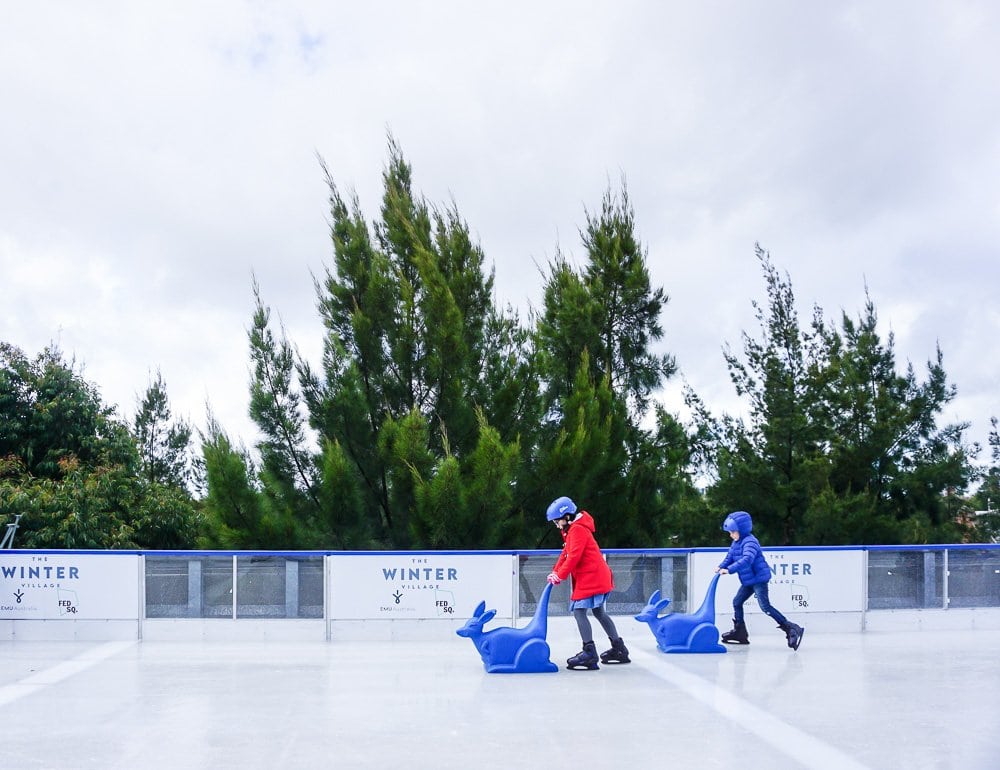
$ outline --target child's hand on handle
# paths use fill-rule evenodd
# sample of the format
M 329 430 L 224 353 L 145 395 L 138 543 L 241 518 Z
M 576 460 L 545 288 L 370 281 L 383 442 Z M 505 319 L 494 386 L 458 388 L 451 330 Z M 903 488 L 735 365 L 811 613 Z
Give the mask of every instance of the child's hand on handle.
M 724 568 L 720 567 L 715 570 L 716 574 L 729 574 L 728 568 Z
M 546 579 L 549 584 L 554 585 L 563 581 L 554 571 L 550 572 Z

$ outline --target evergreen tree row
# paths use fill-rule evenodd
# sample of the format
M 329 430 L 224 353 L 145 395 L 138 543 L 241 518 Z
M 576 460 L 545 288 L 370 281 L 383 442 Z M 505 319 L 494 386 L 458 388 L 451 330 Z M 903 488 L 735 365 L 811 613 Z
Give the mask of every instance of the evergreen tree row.
M 652 285 L 626 187 L 608 191 L 581 228 L 582 264 L 574 265 L 559 252 L 540 272 L 543 305 L 525 317 L 494 302 L 494 274 L 455 206 L 433 207 L 414 190 L 411 169 L 390 137 L 380 212 L 370 223 L 355 196 L 344 196 L 327 168 L 332 263 L 314 283 L 324 332 L 322 361 L 301 360 L 253 281 L 255 308 L 248 336 L 251 367 L 250 414 L 259 432 L 252 450 L 237 444 L 209 413 L 196 462 L 190 458 L 191 427 L 171 418 L 165 385 L 158 374 L 128 425 L 101 404 L 98 391 L 52 348 L 31 361 L 13 345 L 0 344 L 0 520 L 24 513 L 16 544 L 22 547 L 83 547 L 321 549 L 468 549 L 559 547 L 558 537 L 540 515 L 550 500 L 565 493 L 594 514 L 606 547 L 720 546 L 719 521 L 726 510 L 748 509 L 768 544 L 923 543 L 989 539 L 998 535 L 996 521 L 968 515 L 997 494 L 997 424 L 991 434 L 991 464 L 977 465 L 977 448 L 965 445 L 966 424 L 938 426 L 943 409 L 955 396 L 937 349 L 922 374 L 896 363 L 892 337 L 879 337 L 875 304 L 869 296 L 858 318 L 843 314 L 836 324 L 815 306 L 809 326 L 801 327 L 790 281 L 757 246 L 767 299 L 754 304 L 760 329 L 722 352 L 747 416 L 715 415 L 689 387 L 685 398 L 693 416 L 687 425 L 655 403 L 655 395 L 678 370 L 659 321 L 668 295 Z

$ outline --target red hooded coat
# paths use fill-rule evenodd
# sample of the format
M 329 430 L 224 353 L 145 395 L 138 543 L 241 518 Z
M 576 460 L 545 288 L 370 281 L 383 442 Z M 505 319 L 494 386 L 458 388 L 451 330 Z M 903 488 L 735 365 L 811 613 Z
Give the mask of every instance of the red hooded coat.
M 612 572 L 603 556 L 594 536 L 595 524 L 591 515 L 582 510 L 577 519 L 561 531 L 565 546 L 552 570 L 563 580 L 572 577 L 572 589 L 571 600 L 578 600 L 601 594 L 609 593 L 613 588 L 613 577 Z

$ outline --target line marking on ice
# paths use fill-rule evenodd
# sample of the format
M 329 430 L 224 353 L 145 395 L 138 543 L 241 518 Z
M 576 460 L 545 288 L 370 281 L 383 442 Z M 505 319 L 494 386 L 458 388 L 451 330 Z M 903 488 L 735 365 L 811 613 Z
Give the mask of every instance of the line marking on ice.
M 651 654 L 638 649 L 639 657 L 648 657 L 651 662 L 647 670 L 747 730 L 766 743 L 806 767 L 827 770 L 835 767 L 839 770 L 869 770 L 866 766 L 833 746 L 764 711 L 760 707 L 717 685 L 683 670 L 663 658 L 654 659 Z M 629 656 L 637 657 L 631 650 Z
M 136 640 L 108 642 L 89 649 L 73 658 L 32 674 L 13 683 L 0 687 L 0 706 L 8 704 L 20 698 L 62 681 L 136 644 Z

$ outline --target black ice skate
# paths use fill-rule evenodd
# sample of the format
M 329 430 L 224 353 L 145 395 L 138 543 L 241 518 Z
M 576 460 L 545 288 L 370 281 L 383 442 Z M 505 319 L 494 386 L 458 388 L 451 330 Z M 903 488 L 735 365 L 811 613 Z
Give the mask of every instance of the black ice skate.
M 611 640 L 612 648 L 600 654 L 600 659 L 601 663 L 608 664 L 625 664 L 630 663 L 628 650 L 624 643 L 623 638 L 619 638 Z
M 721 634 L 721 642 L 729 644 L 734 644 L 749 645 L 748 631 L 744 621 L 736 622 L 734 619 L 734 630 Z
M 585 643 L 581 652 L 572 657 L 567 660 L 567 668 L 571 670 L 599 670 L 598 659 L 595 642 L 591 641 Z
M 797 650 L 804 634 L 804 628 L 790 621 L 778 627 L 785 632 L 788 646 L 793 650 Z

